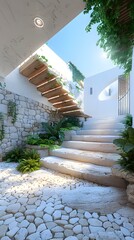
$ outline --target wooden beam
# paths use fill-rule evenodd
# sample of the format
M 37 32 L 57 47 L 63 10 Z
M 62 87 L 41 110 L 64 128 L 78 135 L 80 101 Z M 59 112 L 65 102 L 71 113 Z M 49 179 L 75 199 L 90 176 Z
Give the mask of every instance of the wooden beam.
M 60 108 L 69 106 L 75 104 L 75 103 L 72 99 L 70 100 L 62 101 L 62 102 L 54 104 L 52 105 L 56 108 Z
M 52 103 L 58 103 L 62 101 L 69 100 L 73 100 L 74 98 L 67 94 L 63 94 L 65 95 L 60 95 L 59 97 L 59 95 L 52 98 L 49 98 L 48 101 Z
M 30 78 L 30 83 L 34 84 L 34 85 L 38 86 L 44 83 L 45 83 L 50 80 L 56 77 L 55 76 L 54 74 L 50 74 L 47 69 L 45 70 L 38 75 L 31 79 Z
M 61 88 L 63 87 L 59 87 L 57 88 L 53 90 L 52 90 L 42 93 L 42 96 L 49 98 L 59 95 L 63 95 L 65 93 L 69 93 L 64 89 Z
M 20 73 L 26 77 L 28 77 L 36 70 L 41 69 L 44 65 L 44 63 L 39 59 L 37 54 L 35 55 L 25 62 L 19 69 Z
M 63 113 L 69 111 L 81 109 L 76 105 L 71 105 L 73 106 L 65 107 L 58 109 L 58 112 L 62 113 L 61 112 Z
M 40 74 L 45 71 L 47 71 L 48 67 L 45 65 L 40 68 L 34 71 L 29 75 L 28 80 L 32 80 L 30 79 L 34 78 Z
M 92 117 L 86 114 L 84 114 L 84 112 L 77 110 L 75 111 L 69 111 L 62 114 L 64 116 L 71 116 L 82 117 L 87 118 Z
M 38 91 L 42 92 L 42 93 L 52 89 L 54 89 L 60 86 L 61 86 L 56 80 L 56 76 L 55 79 L 50 81 L 38 87 L 37 86 Z

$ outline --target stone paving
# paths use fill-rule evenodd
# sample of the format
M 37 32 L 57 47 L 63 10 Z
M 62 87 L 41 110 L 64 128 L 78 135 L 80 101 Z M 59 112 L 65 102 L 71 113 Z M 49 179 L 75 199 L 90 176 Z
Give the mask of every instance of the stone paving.
M 15 170 L 16 164 L 12 163 L 0 163 L 0 240 L 46 240 L 50 239 L 61 240 L 134 240 L 134 211 L 132 208 L 123 206 L 121 210 L 119 208 L 117 211 L 105 214 L 73 208 L 62 202 L 61 191 L 63 195 L 65 190 L 69 194 L 72 190 L 90 187 L 96 187 L 97 185 L 88 182 L 51 171 L 42 169 L 33 173 L 22 175 Z

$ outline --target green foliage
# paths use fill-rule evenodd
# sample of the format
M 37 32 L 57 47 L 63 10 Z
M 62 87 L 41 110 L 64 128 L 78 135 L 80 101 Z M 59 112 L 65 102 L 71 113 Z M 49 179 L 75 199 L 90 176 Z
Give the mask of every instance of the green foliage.
M 32 150 L 28 150 L 24 148 L 20 147 L 17 147 L 11 150 L 12 151 L 7 152 L 3 158 L 4 161 L 11 162 L 21 162 L 22 159 L 35 159 L 39 160 L 40 159 L 40 155 L 33 149 Z
M 132 65 L 132 52 L 134 41 L 133 42 L 134 28 L 134 1 L 130 0 L 131 1 L 114 0 L 116 1 L 110 0 L 109 1 L 103 0 L 105 1 L 99 0 L 82 0 L 87 3 L 86 4 L 84 11 L 85 15 L 91 11 L 90 15 L 91 19 L 87 27 L 86 26 L 86 31 L 89 32 L 94 24 L 98 24 L 97 29 L 100 38 L 97 43 L 100 47 L 104 49 L 104 50 L 114 63 L 124 68 L 125 72 L 128 73 L 131 71 Z M 126 3 L 126 7 L 130 18 L 130 22 L 125 22 L 119 21 L 120 17 L 120 9 L 122 5 L 122 3 Z
M 78 117 L 70 117 L 72 116 L 68 117 L 65 118 L 63 124 L 62 122 L 62 127 L 65 128 L 80 127 L 82 127 L 82 123 L 80 121 Z M 71 130 L 70 128 L 69 130 Z
M 8 116 L 11 117 L 12 117 L 11 123 L 12 121 L 13 125 L 16 121 L 17 119 L 17 112 L 16 103 L 12 101 L 9 101 L 8 104 Z
M 48 60 L 45 56 L 41 55 L 38 55 L 39 60 L 41 60 L 43 62 L 47 63 L 48 61 Z
M 38 159 L 31 158 L 27 159 L 22 159 L 18 166 L 17 165 L 17 170 L 23 173 L 26 173 L 35 171 L 40 169 L 41 165 L 40 160 Z
M 118 139 L 116 139 L 112 142 L 118 147 L 120 151 L 120 155 L 121 157 L 118 162 L 122 167 L 125 170 L 132 172 L 134 172 L 134 128 L 130 127 L 128 127 L 123 131 L 121 135 L 122 137 Z
M 39 135 L 35 134 L 37 135 L 29 135 L 27 138 L 26 143 L 30 145 L 39 145 L 43 143 L 41 137 L 40 139 Z
M 53 150 L 59 148 L 60 146 L 56 144 L 48 144 L 50 145 L 46 144 L 40 144 L 40 147 L 44 147 L 50 149 L 48 150 Z
M 122 122 L 125 126 L 125 128 L 132 127 L 132 123 L 133 119 L 131 114 L 127 114 Z
M 55 141 L 54 141 L 51 139 L 42 138 L 38 135 L 32 135 L 28 136 L 28 137 L 26 141 L 27 144 L 32 145 L 39 145 L 41 147 L 45 147 L 51 150 L 52 149 L 56 148 L 57 145 L 55 145 Z
M 42 125 L 46 133 L 42 133 L 34 135 L 29 135 L 27 138 L 26 143 L 30 145 L 38 145 L 42 147 L 46 147 L 49 149 L 53 149 L 58 147 L 59 145 L 56 144 L 61 144 L 64 139 L 65 135 L 64 131 L 73 130 L 77 128 L 82 126 L 82 124 L 80 122 L 79 118 L 75 117 L 68 117 L 62 119 L 58 122 L 57 122 L 52 125 L 49 123 L 43 122 Z
M 32 159 L 39 160 L 40 158 L 40 154 L 34 149 L 25 149 L 22 155 L 23 159 Z
M 50 140 L 57 141 L 60 143 L 63 141 L 65 136 L 64 133 L 61 128 L 62 128 L 63 123 L 65 120 L 64 118 L 62 119 L 57 123 L 55 123 L 52 127 L 52 125 L 46 122 L 43 122 L 42 125 L 44 129 L 48 135 Z
M 68 64 L 69 66 L 69 67 L 72 72 L 73 77 L 73 81 L 78 82 L 82 80 L 84 80 L 85 77 L 77 68 L 70 60 Z
M 1 142 L 4 138 L 5 131 L 4 130 L 4 117 L 3 113 L 0 112 L 0 140 Z
M 19 162 L 23 157 L 24 149 L 20 147 L 17 147 L 12 150 L 6 153 L 4 157 L 3 158 L 4 161 L 11 162 Z

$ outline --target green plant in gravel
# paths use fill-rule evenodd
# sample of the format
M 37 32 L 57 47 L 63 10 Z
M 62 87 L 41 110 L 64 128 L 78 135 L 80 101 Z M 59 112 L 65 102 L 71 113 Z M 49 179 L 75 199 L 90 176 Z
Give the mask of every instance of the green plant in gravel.
M 35 159 L 39 160 L 40 158 L 40 154 L 34 149 L 25 149 L 22 156 L 23 156 L 23 159 Z
M 121 138 L 117 139 L 116 139 L 112 142 L 117 146 L 120 151 L 120 155 L 121 157 L 118 161 L 118 162 L 124 170 L 132 172 L 134 172 L 134 128 L 130 127 L 127 127 L 121 134 Z
M 17 147 L 13 149 L 6 153 L 4 157 L 3 158 L 4 161 L 11 162 L 18 162 L 23 158 L 24 150 L 22 147 Z
M 11 117 L 12 117 L 11 123 L 12 121 L 13 125 L 16 121 L 17 119 L 17 110 L 16 103 L 12 101 L 9 101 L 7 107 L 8 105 L 8 116 Z
M 4 157 L 3 158 L 4 161 L 11 162 L 21 162 L 22 159 L 28 159 L 30 158 L 33 159 L 31 158 L 36 159 L 40 159 L 40 155 L 36 152 L 37 151 L 33 149 L 31 150 L 26 149 L 22 147 L 17 147 L 13 149 L 6 153 Z
M 18 166 L 17 165 L 17 170 L 23 173 L 27 173 L 35 171 L 40 169 L 41 165 L 40 160 L 38 159 L 28 158 L 30 159 L 22 159 Z

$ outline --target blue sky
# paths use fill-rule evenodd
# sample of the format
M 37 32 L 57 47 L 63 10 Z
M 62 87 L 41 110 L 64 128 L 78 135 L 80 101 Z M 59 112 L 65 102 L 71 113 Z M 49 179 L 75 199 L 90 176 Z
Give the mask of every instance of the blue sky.
M 70 61 L 87 77 L 91 76 L 109 69 L 115 67 L 111 61 L 105 57 L 103 50 L 96 46 L 96 43 L 99 38 L 97 34 L 96 26 L 93 27 L 90 33 L 85 32 L 85 27 L 86 27 L 89 21 L 89 14 L 85 14 L 85 16 L 82 12 L 81 14 L 77 16 L 74 20 L 67 25 L 59 32 L 52 38 L 48 41 L 48 46 L 62 58 L 65 62 L 69 62 Z

